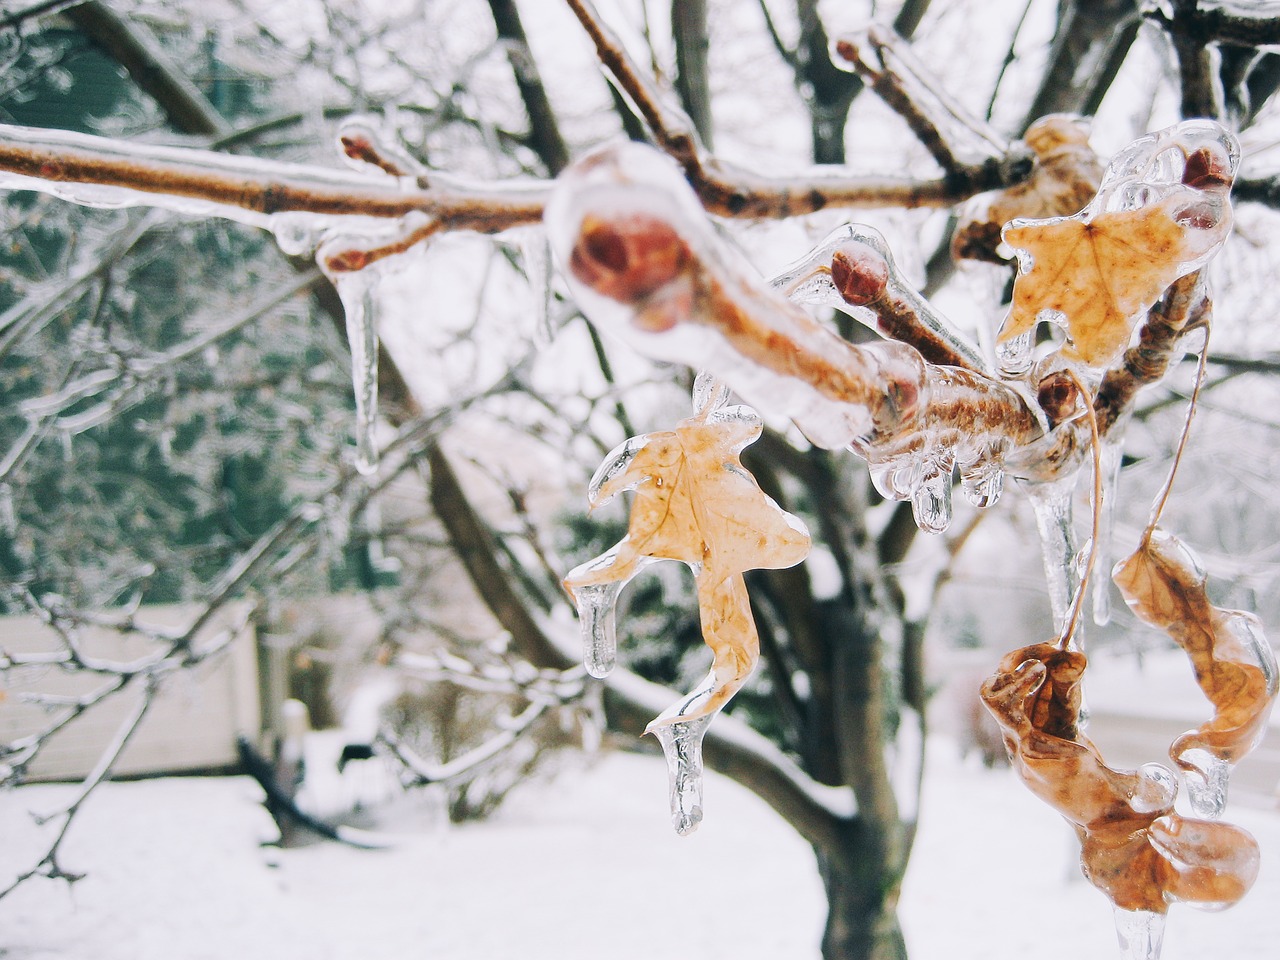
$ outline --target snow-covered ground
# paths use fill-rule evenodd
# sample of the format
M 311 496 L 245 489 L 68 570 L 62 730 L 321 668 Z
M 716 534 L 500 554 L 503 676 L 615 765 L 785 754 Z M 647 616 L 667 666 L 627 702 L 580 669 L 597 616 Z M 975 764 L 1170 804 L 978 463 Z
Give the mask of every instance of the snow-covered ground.
M 664 764 L 656 757 L 608 754 L 592 766 L 574 766 L 551 782 L 526 787 L 486 824 L 449 828 L 420 806 L 398 815 L 404 839 L 391 850 L 361 851 L 326 842 L 277 851 L 256 845 L 275 833 L 254 783 L 244 778 L 176 779 L 107 784 L 94 797 L 65 844 L 65 866 L 90 874 L 74 887 L 34 881 L 0 902 L 0 956 L 8 960 L 294 960 L 483 960 L 520 957 L 524 960 L 691 960 L 803 960 L 817 957 L 824 905 L 811 854 L 805 844 L 751 794 L 713 774 L 707 784 L 707 817 L 698 833 L 682 840 L 667 825 Z M 948 741 L 934 741 L 923 821 L 901 908 L 913 960 L 1079 960 L 1118 957 L 1108 903 L 1073 872 L 1069 831 L 1005 772 L 961 764 Z M 1222 915 L 1174 908 L 1166 933 L 1165 960 L 1275 960 L 1280 927 L 1280 813 L 1233 807 L 1230 818 L 1254 832 L 1264 849 L 1263 875 L 1245 903 Z M 26 858 L 34 838 L 25 810 L 49 810 L 68 789 L 44 785 L 0 796 L 0 879 Z

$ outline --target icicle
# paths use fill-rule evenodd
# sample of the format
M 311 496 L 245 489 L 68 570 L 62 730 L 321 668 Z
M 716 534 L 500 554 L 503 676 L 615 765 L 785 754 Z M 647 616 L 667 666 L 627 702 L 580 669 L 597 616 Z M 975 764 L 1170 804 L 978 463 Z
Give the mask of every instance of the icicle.
M 995 504 L 1003 493 L 1004 473 L 997 458 L 981 459 L 961 467 L 961 475 L 962 489 L 967 499 L 973 506 L 984 509 Z
M 944 456 L 925 464 L 920 481 L 911 496 L 914 519 L 922 531 L 932 533 L 944 533 L 952 521 L 951 485 L 953 460 Z
M 535 311 L 534 342 L 537 347 L 548 346 L 555 337 L 551 316 L 552 289 L 551 284 L 551 253 L 546 231 L 543 227 L 537 226 L 508 232 L 508 237 L 514 241 L 532 297 Z
M 1182 752 L 1176 758 L 1183 773 L 1183 777 L 1191 807 L 1196 816 L 1207 819 L 1219 819 L 1226 810 L 1231 765 L 1228 761 L 1200 748 L 1192 748 Z
M 1166 915 L 1150 911 L 1140 910 L 1126 910 L 1116 907 L 1114 914 L 1118 939 L 1124 960 L 1158 960 L 1161 954 Z
M 615 667 L 617 650 L 615 607 L 618 597 L 627 581 L 608 581 L 601 583 L 575 585 L 571 588 L 581 623 L 584 649 L 584 666 L 590 675 L 597 678 L 607 677 Z
M 1073 476 L 1062 480 L 1037 484 L 1026 484 L 1026 488 L 1034 512 L 1041 545 L 1044 568 L 1055 629 L 1060 630 L 1064 627 L 1072 599 L 1079 586 L 1079 574 L 1076 563 L 1077 552 L 1075 531 L 1073 525 L 1073 491 L 1075 480 Z
M 707 715 L 690 720 L 680 720 L 660 726 L 652 727 L 651 731 L 661 743 L 668 767 L 671 816 L 677 834 L 685 836 L 695 831 L 703 819 L 703 777 L 702 742 L 713 715 Z
M 355 435 L 356 443 L 356 467 L 362 474 L 369 475 L 377 471 L 378 455 L 375 433 L 378 411 L 378 341 L 373 319 L 372 270 L 331 275 L 344 307 L 347 335 L 352 357 L 352 374 L 356 411 Z
M 911 499 L 923 476 L 924 465 L 917 457 L 897 458 L 870 465 L 870 476 L 877 491 L 884 497 L 891 500 L 904 500 Z
M 1096 569 L 1103 572 L 1112 568 L 1111 556 L 1112 536 L 1116 516 L 1115 506 L 1119 486 L 1122 457 L 1122 445 L 1116 442 L 1104 442 L 1102 448 L 1103 493 L 1099 521 L 1099 537 L 1095 548 L 1097 552 Z M 1097 576 L 1093 586 L 1093 618 L 1096 625 L 1103 626 L 1110 622 L 1111 614 L 1111 582 L 1108 576 Z

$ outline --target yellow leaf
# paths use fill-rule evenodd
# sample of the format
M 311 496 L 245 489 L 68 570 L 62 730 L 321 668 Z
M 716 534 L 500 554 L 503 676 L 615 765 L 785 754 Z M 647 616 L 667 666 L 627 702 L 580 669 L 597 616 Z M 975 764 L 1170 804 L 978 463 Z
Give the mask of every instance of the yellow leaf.
M 1032 331 L 1044 310 L 1063 314 L 1071 340 L 1066 351 L 1094 367 L 1108 366 L 1124 349 L 1139 318 L 1186 269 L 1184 265 L 1202 253 L 1187 240 L 1185 227 L 1175 220 L 1167 204 L 1131 211 L 1099 213 L 1091 219 L 1076 218 L 1038 222 L 1015 222 L 1004 229 L 1004 242 L 1031 255 L 1034 264 L 1015 281 L 1012 311 L 999 336 L 1002 342 Z

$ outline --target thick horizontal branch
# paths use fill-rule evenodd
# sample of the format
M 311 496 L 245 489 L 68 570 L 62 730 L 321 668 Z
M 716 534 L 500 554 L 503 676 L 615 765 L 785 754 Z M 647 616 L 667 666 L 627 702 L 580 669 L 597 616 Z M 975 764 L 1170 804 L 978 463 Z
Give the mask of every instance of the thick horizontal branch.
M 1268 177 L 1243 179 L 1236 180 L 1232 188 L 1232 198 L 1236 201 L 1260 203 L 1280 210 L 1280 175 Z
M 271 216 L 283 213 L 302 213 L 326 216 L 395 219 L 417 214 L 449 223 L 452 228 L 490 233 L 540 220 L 547 187 L 542 183 L 520 184 L 500 189 L 478 189 L 462 186 L 421 186 L 405 179 L 373 178 L 356 173 L 158 145 L 144 145 L 67 132 L 0 125 L 0 186 L 49 192 L 86 205 L 154 204 L 193 214 L 219 215 L 267 227 Z

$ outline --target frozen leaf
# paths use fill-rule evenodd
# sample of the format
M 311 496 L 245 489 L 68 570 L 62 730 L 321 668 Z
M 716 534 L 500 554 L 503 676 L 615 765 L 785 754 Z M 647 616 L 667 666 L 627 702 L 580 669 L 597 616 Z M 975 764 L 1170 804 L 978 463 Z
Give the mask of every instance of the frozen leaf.
M 1228 196 L 1240 153 L 1233 137 L 1211 121 L 1190 121 L 1135 142 L 1111 162 L 1096 198 L 1076 216 L 1039 220 L 1014 220 L 1003 229 L 1003 241 L 1018 252 L 1020 272 L 1016 280 L 1011 312 L 998 337 L 1003 344 L 1028 335 L 1042 318 L 1063 319 L 1070 338 L 1063 352 L 1097 369 L 1111 364 L 1123 351 L 1137 322 L 1173 281 L 1202 265 L 1218 250 L 1230 231 L 1232 220 Z
M 1104 366 L 1126 346 L 1137 314 L 1154 303 L 1172 281 L 1183 274 L 1182 263 L 1193 258 L 1182 227 L 1165 208 L 1102 214 L 1090 221 L 1067 219 L 1044 223 L 1014 224 L 1004 229 L 1005 242 L 1029 254 L 1035 264 L 1017 279 L 1012 314 L 1002 334 L 1002 339 L 1027 333 L 1045 310 L 1065 316 L 1074 353 L 1092 366 Z
M 1087 878 L 1121 910 L 1163 914 L 1170 903 L 1185 902 L 1209 908 L 1227 907 L 1244 896 L 1257 876 L 1259 857 L 1256 841 L 1244 830 L 1219 822 L 1184 818 L 1173 811 L 1178 786 L 1170 771 L 1156 763 L 1132 772 L 1109 768 L 1094 745 L 1079 731 L 1080 684 L 1087 662 L 1085 654 L 1044 642 L 1010 652 L 982 688 L 981 697 L 999 724 L 1016 773 L 1034 794 L 1058 811 L 1074 826 L 1081 844 L 1081 866 Z
M 1260 743 L 1277 694 L 1277 671 L 1274 655 L 1255 617 L 1248 613 L 1215 607 L 1207 598 L 1205 574 L 1190 550 L 1172 535 L 1155 529 L 1134 554 L 1118 563 L 1112 576 L 1128 604 L 1141 620 L 1166 631 L 1189 655 L 1198 684 L 1214 708 L 1213 718 L 1179 737 L 1171 747 L 1171 757 L 1184 772 L 1199 814 L 1219 816 L 1224 806 L 1227 769 Z
M 768 497 L 739 462 L 740 451 L 759 436 L 762 422 L 748 407 L 724 405 L 727 391 L 703 377 L 695 389 L 696 414 L 672 430 L 627 440 L 608 457 L 590 484 L 589 497 L 593 508 L 626 490 L 634 491 L 627 536 L 605 554 L 572 570 L 563 582 L 576 599 L 584 629 L 588 669 L 595 675 L 605 674 L 613 662 L 614 606 L 621 587 L 648 564 L 662 558 L 686 562 L 694 572 L 704 640 L 714 653 L 711 671 L 701 685 L 653 720 L 648 731 L 658 733 L 671 766 L 673 818 L 681 834 L 695 829 L 701 817 L 700 744 L 708 718 L 720 710 L 748 678 L 758 659 L 759 643 L 742 574 L 747 569 L 787 567 L 803 560 L 811 539 L 802 524 Z

